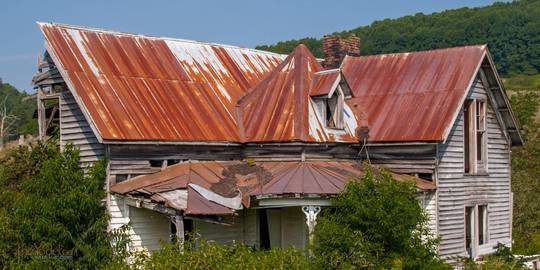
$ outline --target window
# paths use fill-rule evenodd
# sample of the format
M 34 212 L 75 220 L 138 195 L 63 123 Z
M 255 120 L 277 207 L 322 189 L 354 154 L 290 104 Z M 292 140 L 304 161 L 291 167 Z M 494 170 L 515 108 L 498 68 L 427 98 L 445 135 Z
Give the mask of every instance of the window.
M 471 257 L 472 255 L 473 244 L 474 224 L 474 214 L 473 216 L 474 211 L 474 207 L 466 207 L 465 210 L 465 247 L 467 252 Z
M 479 205 L 478 208 L 478 233 L 479 233 L 478 237 L 478 241 L 479 245 L 487 244 L 488 240 L 488 234 L 487 230 L 488 226 L 488 216 L 487 205 Z
M 117 175 L 116 176 L 116 183 L 119 183 L 124 181 L 128 179 L 129 177 L 129 175 L 127 174 L 119 174 Z
M 153 167 L 162 167 L 163 165 L 163 160 L 149 160 L 150 166 Z
M 478 249 L 478 246 L 488 244 L 489 239 L 488 236 L 488 206 L 484 204 L 485 205 L 465 206 L 465 246 L 466 250 L 470 257 L 474 257 Z
M 344 96 L 339 87 L 332 95 L 330 98 L 324 97 L 315 99 L 319 116 L 324 120 L 326 126 L 330 128 L 340 129 L 344 129 L 344 115 L 343 111 L 344 101 Z
M 487 137 L 486 132 L 486 103 L 481 100 L 466 100 L 464 107 L 464 141 L 465 173 L 475 174 L 478 173 L 485 173 L 487 166 Z

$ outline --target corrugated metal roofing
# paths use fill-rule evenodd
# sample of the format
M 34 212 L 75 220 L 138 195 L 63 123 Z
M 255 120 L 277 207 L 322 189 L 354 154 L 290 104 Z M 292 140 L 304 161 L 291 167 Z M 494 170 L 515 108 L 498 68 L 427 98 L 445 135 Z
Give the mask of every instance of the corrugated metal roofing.
M 486 53 L 486 45 L 470 46 L 419 52 L 355 57 L 346 57 L 342 65 L 343 72 L 354 94 L 354 100 L 367 115 L 370 131 L 369 140 L 381 142 L 390 141 L 440 141 L 445 139 Z
M 130 180 L 111 186 L 111 192 L 123 195 L 148 198 L 169 207 L 192 214 L 231 214 L 233 210 L 207 198 L 190 187 L 194 184 L 221 196 L 230 198 L 242 193 L 244 206 L 249 208 L 251 196 L 264 195 L 290 195 L 294 194 L 307 195 L 333 195 L 342 191 L 347 181 L 354 177 L 362 177 L 364 173 L 359 163 L 352 161 L 317 161 L 295 162 L 258 162 L 253 165 L 238 161 L 220 162 L 181 163 L 171 166 L 158 173 L 136 177 Z M 418 188 L 422 190 L 430 190 L 435 189 L 435 185 L 431 182 L 407 175 L 392 174 L 398 181 L 415 181 Z
M 357 142 L 356 135 L 356 130 L 361 124 L 361 119 L 346 103 L 344 107 L 345 114 L 344 119 L 345 126 L 342 130 L 326 128 L 325 120 L 319 114 L 315 102 L 309 97 L 313 86 L 324 87 L 312 81 L 315 77 L 330 89 L 329 82 L 333 85 L 339 77 L 339 71 L 316 76 L 323 68 L 307 47 L 301 44 L 269 75 L 241 100 L 238 104 L 243 126 L 243 133 L 244 141 L 256 142 L 263 141 L 293 141 L 316 142 L 334 141 L 345 142 Z
M 237 100 L 253 87 L 282 61 L 283 57 L 277 54 L 236 47 L 173 39 L 151 37 L 40 22 L 39 26 L 44 34 L 51 53 L 64 78 L 77 98 L 83 105 L 103 140 L 163 140 L 186 141 L 239 141 L 239 133 L 234 110 Z
M 340 78 L 341 71 L 338 68 L 333 70 L 326 71 L 314 73 L 314 76 L 310 92 L 310 96 L 320 96 L 329 94 L 333 89 Z

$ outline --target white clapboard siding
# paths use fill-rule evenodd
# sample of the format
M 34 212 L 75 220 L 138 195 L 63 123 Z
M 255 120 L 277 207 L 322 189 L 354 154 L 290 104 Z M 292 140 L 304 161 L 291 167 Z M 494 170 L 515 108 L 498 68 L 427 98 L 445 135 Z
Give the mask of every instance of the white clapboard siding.
M 437 235 L 437 207 L 436 192 L 432 191 L 427 191 L 429 192 L 424 192 L 418 193 L 417 198 L 419 202 L 420 202 L 422 207 L 426 212 L 428 216 L 428 225 L 433 235 Z
M 195 220 L 194 223 L 194 228 L 197 234 L 204 239 L 222 244 L 229 245 L 236 243 L 243 243 L 250 246 L 258 246 L 259 244 L 258 223 L 256 210 L 246 209 L 247 210 L 240 211 L 237 216 L 227 218 L 225 222 L 231 225 L 224 225 Z
M 144 250 L 152 252 L 161 248 L 161 241 L 166 242 L 170 241 L 171 235 L 171 222 L 169 218 L 157 212 L 141 208 L 138 208 L 127 205 L 121 197 L 111 195 L 109 207 L 109 212 L 111 216 L 109 224 L 111 230 L 117 229 L 124 225 L 129 224 L 130 226 L 129 234 L 131 241 L 131 250 L 138 251 Z
M 488 104 L 487 118 L 488 150 L 488 175 L 480 176 L 470 176 L 464 174 L 464 117 L 462 108 L 446 142 L 439 147 L 438 182 L 438 232 L 441 237 L 439 252 L 443 257 L 466 256 L 465 245 L 465 230 L 464 226 L 465 206 L 488 203 L 488 233 L 489 243 L 480 249 L 480 253 L 491 252 L 489 246 L 493 246 L 498 242 L 509 243 L 511 238 L 510 167 L 509 145 L 493 110 L 490 104 Z M 483 98 L 487 100 L 486 91 L 481 82 L 477 79 L 469 93 L 470 98 Z
M 146 250 L 152 252 L 161 248 L 161 242 L 169 242 L 171 237 L 171 221 L 166 216 L 154 211 L 140 208 L 130 207 L 129 210 L 129 216 L 131 228 L 130 233 L 133 248 L 136 250 Z
M 70 91 L 61 92 L 60 101 L 60 141 L 61 147 L 65 147 L 69 143 L 71 143 L 80 149 L 80 156 L 81 166 L 85 167 L 101 158 L 105 155 L 105 149 L 103 145 L 99 143 L 88 122 L 75 100 Z

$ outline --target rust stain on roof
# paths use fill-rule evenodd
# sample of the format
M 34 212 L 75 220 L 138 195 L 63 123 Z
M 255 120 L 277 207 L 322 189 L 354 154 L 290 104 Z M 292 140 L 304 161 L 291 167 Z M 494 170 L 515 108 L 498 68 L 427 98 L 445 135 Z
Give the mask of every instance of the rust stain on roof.
M 341 72 L 338 68 L 333 70 L 318 72 L 314 74 L 313 79 L 312 86 L 310 92 L 310 96 L 317 96 L 328 95 L 339 82 L 339 77 Z
M 343 109 L 345 113 L 345 129 L 339 130 L 326 128 L 325 120 L 319 114 L 314 102 L 311 98 L 310 93 L 316 93 L 326 91 L 326 95 L 332 90 L 332 86 L 337 87 L 340 71 L 324 72 L 322 67 L 306 46 L 301 44 L 278 66 L 261 82 L 249 93 L 239 101 L 238 105 L 243 128 L 244 141 L 254 142 L 283 141 L 323 142 L 331 141 L 346 142 L 357 142 L 356 135 L 356 130 L 360 125 L 360 119 L 346 103 Z
M 236 101 L 261 80 L 282 61 L 282 55 L 235 47 L 172 39 L 151 37 L 45 23 L 41 23 L 40 27 L 52 52 L 60 63 L 56 63 L 64 73 L 75 94 L 79 97 L 100 134 L 104 140 L 167 140 L 190 141 L 240 141 L 239 133 L 234 112 Z
M 127 181 L 113 185 L 111 191 L 117 194 L 148 198 L 178 210 L 193 214 L 231 214 L 234 210 L 207 199 L 196 191 L 190 188 L 190 184 L 195 184 L 224 197 L 233 197 L 239 194 L 243 196 L 242 200 L 244 207 L 249 207 L 251 196 L 264 195 L 325 195 L 334 195 L 342 191 L 346 183 L 351 179 L 364 176 L 364 172 L 358 162 L 350 161 L 316 161 L 294 162 L 258 162 L 254 166 L 240 161 L 218 162 L 181 163 L 171 166 L 158 173 L 137 177 Z M 435 189 L 435 185 L 431 182 L 407 175 L 392 174 L 399 181 L 415 181 L 418 188 L 422 190 L 430 190 Z M 176 190 L 187 190 L 187 202 L 185 207 L 178 209 L 178 205 L 168 200 L 171 196 L 163 195 Z
M 354 94 L 354 102 L 361 106 L 369 121 L 370 141 L 438 141 L 445 140 L 446 132 L 453 122 L 486 52 L 486 45 L 470 46 L 419 52 L 355 57 L 346 57 L 342 65 L 343 71 Z

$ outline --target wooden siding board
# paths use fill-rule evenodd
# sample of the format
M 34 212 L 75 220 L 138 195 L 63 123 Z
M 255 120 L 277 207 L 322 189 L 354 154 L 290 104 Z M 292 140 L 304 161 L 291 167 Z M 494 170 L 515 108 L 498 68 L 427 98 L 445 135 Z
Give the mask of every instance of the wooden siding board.
M 438 183 L 438 231 L 442 239 L 439 252 L 443 257 L 460 256 L 465 255 L 464 238 L 464 207 L 467 205 L 488 203 L 488 227 L 490 243 L 494 245 L 498 241 L 508 241 L 510 234 L 511 219 L 510 214 L 510 173 L 509 146 L 500 125 L 490 104 L 488 104 L 487 118 L 488 146 L 487 150 L 488 156 L 488 175 L 482 176 L 464 175 L 463 120 L 463 108 L 462 108 L 446 142 L 439 145 Z M 468 95 L 469 98 L 480 98 L 488 100 L 486 91 L 479 79 L 476 79 Z
M 105 156 L 105 149 L 103 145 L 99 143 L 96 137 L 75 100 L 70 91 L 63 91 L 60 96 L 60 143 L 61 147 L 65 147 L 69 142 L 80 149 L 80 160 L 81 166 L 85 167 Z

